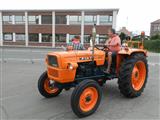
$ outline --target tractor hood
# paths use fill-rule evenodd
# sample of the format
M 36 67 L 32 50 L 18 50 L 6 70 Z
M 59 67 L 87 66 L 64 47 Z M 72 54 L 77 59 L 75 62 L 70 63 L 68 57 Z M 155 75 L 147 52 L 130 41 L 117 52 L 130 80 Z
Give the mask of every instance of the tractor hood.
M 78 50 L 68 51 L 64 51 L 52 52 L 48 53 L 48 55 L 53 56 L 57 56 L 57 58 L 61 61 L 59 61 L 62 67 L 64 65 L 62 64 L 69 63 L 77 63 L 84 62 L 88 62 L 92 60 L 92 52 L 89 48 L 88 50 Z M 100 50 L 95 49 L 94 54 L 94 59 L 97 63 L 97 61 L 101 61 L 103 62 L 105 58 L 105 52 Z
M 58 56 L 62 58 L 67 58 L 68 60 L 68 58 L 72 59 L 82 57 L 91 57 L 92 55 L 92 51 L 90 50 L 75 50 L 71 51 L 65 51 L 51 52 L 47 54 L 50 55 L 57 56 L 58 58 Z M 95 56 L 99 55 L 103 55 L 105 53 L 103 51 L 99 50 L 95 50 L 94 55 Z

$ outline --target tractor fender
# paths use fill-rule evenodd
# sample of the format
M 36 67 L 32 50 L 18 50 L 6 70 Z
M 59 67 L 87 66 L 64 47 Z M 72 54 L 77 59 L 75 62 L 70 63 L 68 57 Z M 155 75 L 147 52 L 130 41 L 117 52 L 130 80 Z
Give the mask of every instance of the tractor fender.
M 145 54 L 143 55 L 147 57 L 147 51 L 143 49 L 130 49 L 128 50 L 120 50 L 117 55 L 116 62 L 116 71 L 117 75 L 118 75 L 120 67 L 124 59 L 129 56 L 132 56 L 133 54 L 140 53 Z

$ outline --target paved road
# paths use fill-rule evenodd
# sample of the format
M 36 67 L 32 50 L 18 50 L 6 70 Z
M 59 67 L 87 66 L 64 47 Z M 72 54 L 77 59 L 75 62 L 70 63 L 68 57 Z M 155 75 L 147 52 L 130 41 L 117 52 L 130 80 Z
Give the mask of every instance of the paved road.
M 70 97 L 73 90 L 67 91 L 63 91 L 62 94 L 55 98 L 47 99 L 43 98 L 38 92 L 37 87 L 37 80 L 41 73 L 45 70 L 45 66 L 43 62 L 45 54 L 52 49 L 34 49 L 18 48 L 20 49 L 14 48 L 6 48 L 1 51 L 1 67 L 0 65 L 1 71 L 1 92 L 0 96 L 1 106 L 0 105 L 1 114 L 0 116 L 4 119 L 21 119 L 56 120 L 66 119 L 73 120 L 78 118 L 72 113 L 70 105 Z M 106 84 L 103 88 L 103 97 L 100 105 L 96 113 L 82 120 L 96 119 L 94 120 L 115 119 L 160 119 L 160 108 L 159 110 L 160 104 L 160 95 L 159 90 L 160 84 L 160 54 L 149 53 L 148 62 L 149 60 L 149 75 L 148 82 L 143 94 L 139 97 L 134 99 L 128 99 L 122 96 L 119 92 L 117 85 L 117 80 L 109 81 Z

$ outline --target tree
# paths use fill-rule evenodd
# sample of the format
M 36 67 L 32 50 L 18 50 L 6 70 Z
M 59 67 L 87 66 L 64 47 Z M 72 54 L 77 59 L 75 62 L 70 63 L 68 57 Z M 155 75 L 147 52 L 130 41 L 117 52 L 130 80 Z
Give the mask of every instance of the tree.
M 121 40 L 122 44 L 124 42 L 122 41 L 126 39 L 126 34 L 122 32 L 121 32 L 119 36 Z

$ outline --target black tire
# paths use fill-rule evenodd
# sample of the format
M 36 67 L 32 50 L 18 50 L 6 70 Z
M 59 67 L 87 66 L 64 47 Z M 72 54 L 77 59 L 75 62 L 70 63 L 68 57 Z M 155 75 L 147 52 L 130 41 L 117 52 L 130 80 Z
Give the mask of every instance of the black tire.
M 135 54 L 134 54 L 125 59 L 121 66 L 120 70 L 119 75 L 118 83 L 120 91 L 125 97 L 132 98 L 140 96 L 144 89 L 147 82 L 148 74 L 148 66 L 146 56 L 143 56 L 145 55 L 141 53 L 137 53 Z M 132 71 L 135 65 L 138 61 L 140 61 L 144 63 L 145 68 L 146 72 L 146 76 L 143 78 L 145 78 L 143 84 L 142 83 L 140 89 L 136 90 L 134 88 L 132 82 L 132 77 L 131 79 L 132 73 Z
M 58 90 L 54 93 L 48 93 L 45 89 L 44 87 L 45 81 L 48 77 L 46 70 L 44 73 L 42 73 L 38 81 L 38 89 L 41 95 L 47 98 L 55 97 L 59 95 L 61 93 L 62 89 L 58 88 Z M 55 83 L 54 82 L 54 84 L 55 84 Z
M 81 82 L 80 81 L 79 85 L 77 85 L 72 94 L 71 99 L 71 107 L 73 112 L 80 118 L 88 116 L 94 113 L 97 109 L 100 103 L 102 95 L 102 91 L 101 88 L 97 82 L 93 80 L 85 80 Z M 97 93 L 98 93 L 98 97 L 94 106 L 91 110 L 85 111 L 83 111 L 80 107 L 80 103 L 79 105 L 80 101 L 80 97 L 85 89 L 90 87 L 94 87 L 95 88 Z M 86 102 L 87 101 L 86 99 L 88 98 L 85 98 Z

